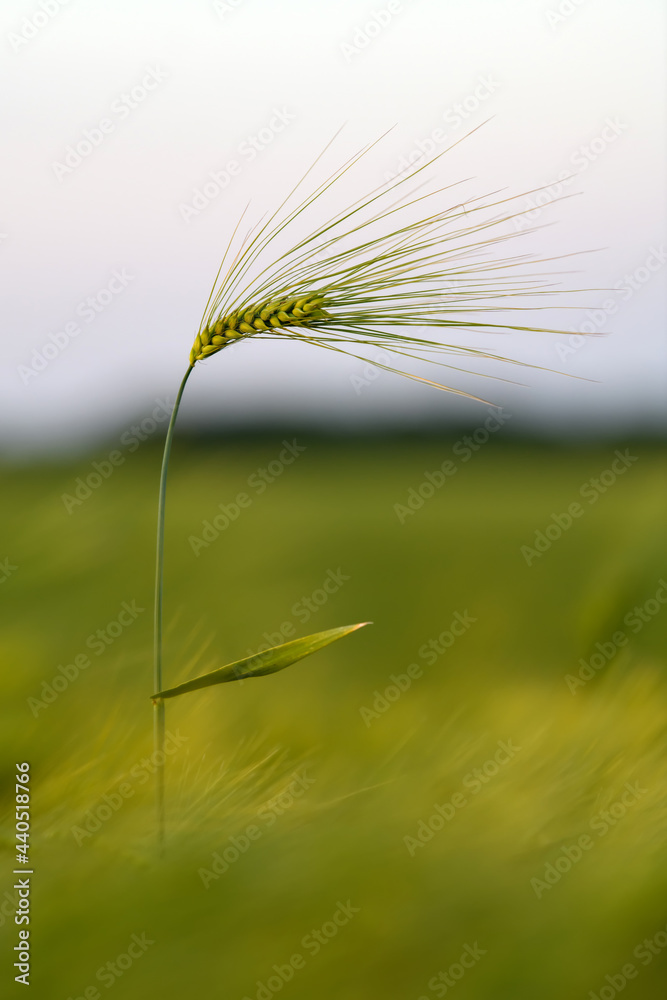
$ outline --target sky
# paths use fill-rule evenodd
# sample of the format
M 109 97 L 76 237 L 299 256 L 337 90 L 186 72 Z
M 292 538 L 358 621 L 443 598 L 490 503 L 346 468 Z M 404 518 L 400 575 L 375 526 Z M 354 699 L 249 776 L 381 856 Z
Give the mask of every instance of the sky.
M 530 196 L 517 198 L 530 251 L 547 258 L 569 253 L 563 287 L 589 289 L 540 314 L 540 325 L 567 330 L 566 336 L 538 333 L 483 335 L 461 330 L 459 343 L 509 355 L 521 365 L 472 364 L 473 374 L 449 373 L 449 383 L 504 407 L 516 428 L 546 434 L 623 434 L 664 427 L 667 366 L 665 340 L 667 253 L 665 226 L 665 7 L 659 0 L 464 0 L 354 0 L 196 0 L 118 0 L 113 5 L 99 0 L 5 0 L 0 11 L 2 114 L 1 292 L 0 451 L 15 454 L 53 454 L 94 445 L 173 401 L 220 260 L 245 204 L 252 223 L 274 209 L 342 125 L 326 159 L 328 171 L 387 132 L 331 200 L 332 211 L 395 174 L 411 156 L 450 150 L 431 167 L 438 185 L 465 181 L 465 198 L 500 190 L 515 195 L 547 186 L 541 206 Z M 183 403 L 182 426 L 205 429 L 297 422 L 342 429 L 482 423 L 486 406 L 422 386 L 358 361 L 301 345 L 258 341 L 240 345 L 196 368 Z M 425 363 L 411 369 L 433 378 Z

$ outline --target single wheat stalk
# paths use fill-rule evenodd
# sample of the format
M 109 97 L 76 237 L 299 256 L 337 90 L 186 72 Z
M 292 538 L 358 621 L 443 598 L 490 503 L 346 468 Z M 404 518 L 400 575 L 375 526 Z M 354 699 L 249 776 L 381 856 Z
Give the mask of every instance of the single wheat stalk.
M 270 218 L 257 226 L 236 246 L 244 212 L 234 230 L 214 282 L 189 358 L 189 365 L 179 390 L 166 437 L 159 492 L 155 597 L 154 728 L 156 750 L 164 750 L 165 714 L 164 697 L 236 677 L 270 672 L 294 661 L 290 649 L 273 657 L 278 666 L 235 664 L 215 673 L 221 676 L 163 691 L 162 648 L 164 525 L 167 473 L 176 420 L 184 388 L 195 366 L 237 342 L 251 338 L 294 340 L 366 360 L 357 350 L 375 346 L 399 359 L 424 359 L 455 370 L 467 370 L 437 358 L 455 355 L 475 359 L 511 360 L 459 343 L 448 343 L 407 333 L 416 328 L 490 332 L 507 331 L 567 332 L 524 323 L 488 321 L 500 310 L 520 312 L 543 308 L 542 297 L 572 291 L 553 287 L 553 272 L 531 271 L 533 265 L 551 264 L 559 258 L 539 259 L 523 254 L 494 259 L 497 246 L 524 237 L 524 232 L 508 231 L 511 220 L 518 216 L 517 199 L 531 192 L 501 198 L 497 192 L 462 203 L 447 199 L 453 184 L 424 194 L 415 180 L 445 154 L 370 192 L 275 258 L 270 244 L 347 173 L 376 143 L 364 147 L 291 209 L 286 207 L 326 151 L 330 143 Z M 164 765 L 157 766 L 158 839 L 162 850 L 165 832 Z M 477 400 L 468 393 L 373 359 L 377 367 Z M 345 635 L 355 627 L 332 631 Z

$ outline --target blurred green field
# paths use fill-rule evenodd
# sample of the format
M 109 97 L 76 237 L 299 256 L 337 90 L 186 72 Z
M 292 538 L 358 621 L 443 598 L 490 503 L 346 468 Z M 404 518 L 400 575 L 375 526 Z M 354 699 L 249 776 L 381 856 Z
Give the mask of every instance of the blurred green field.
M 177 439 L 173 459 L 166 532 L 166 682 L 171 685 L 255 650 L 265 642 L 368 619 L 375 624 L 274 676 L 193 693 L 167 703 L 167 727 L 177 738 L 167 765 L 168 851 L 163 864 L 154 859 L 151 693 L 153 553 L 159 450 L 146 443 L 77 505 L 63 499 L 94 471 L 91 457 L 63 465 L 4 468 L 2 480 L 2 770 L 0 929 L 4 996 L 20 995 L 13 978 L 13 762 L 29 759 L 33 777 L 32 993 L 35 998 L 161 998 L 415 1000 L 453 994 L 460 1000 L 558 1000 L 616 995 L 652 1000 L 666 997 L 667 945 L 665 608 L 660 581 L 667 578 L 664 537 L 665 461 L 657 445 L 634 443 L 631 463 L 601 490 L 592 485 L 627 444 L 564 448 L 491 441 L 466 461 L 445 438 L 345 443 L 295 436 L 303 451 L 260 492 L 261 469 L 277 469 L 282 437 L 201 446 Z M 457 468 L 413 514 L 396 512 L 447 459 Z M 203 530 L 242 493 L 251 501 L 224 530 Z M 557 539 L 556 520 L 576 501 L 583 511 Z M 595 657 L 590 679 L 571 690 L 566 681 Z M 549 544 L 541 554 L 525 556 L 538 530 Z M 115 625 L 124 602 L 135 610 L 119 629 Z

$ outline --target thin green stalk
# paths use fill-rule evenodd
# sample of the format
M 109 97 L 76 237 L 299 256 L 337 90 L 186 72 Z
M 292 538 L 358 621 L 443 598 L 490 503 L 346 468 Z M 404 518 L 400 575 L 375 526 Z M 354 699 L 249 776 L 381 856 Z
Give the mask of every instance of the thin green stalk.
M 178 411 L 185 386 L 192 370 L 190 365 L 179 388 L 167 432 L 162 463 L 159 493 L 157 535 L 155 600 L 154 617 L 154 657 L 153 692 L 163 691 L 162 674 L 162 637 L 163 601 L 164 532 L 165 508 L 167 477 L 171 448 Z M 154 745 L 156 768 L 156 794 L 158 849 L 160 856 L 164 853 L 165 825 L 164 788 L 165 734 L 165 712 L 164 699 L 154 699 Z

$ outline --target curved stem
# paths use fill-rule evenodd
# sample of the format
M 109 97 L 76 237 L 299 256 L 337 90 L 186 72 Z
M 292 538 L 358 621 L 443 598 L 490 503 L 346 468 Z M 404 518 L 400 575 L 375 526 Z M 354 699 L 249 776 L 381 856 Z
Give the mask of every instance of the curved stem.
M 154 618 L 154 653 L 153 692 L 157 693 L 163 689 L 162 676 L 162 646 L 164 535 L 165 507 L 168 466 L 177 416 L 184 389 L 193 367 L 190 365 L 183 379 L 176 398 L 166 436 L 160 479 L 157 526 L 156 570 Z M 156 798 L 158 841 L 159 854 L 163 855 L 165 834 L 164 777 L 165 708 L 163 699 L 154 699 L 154 744 L 156 775 Z

